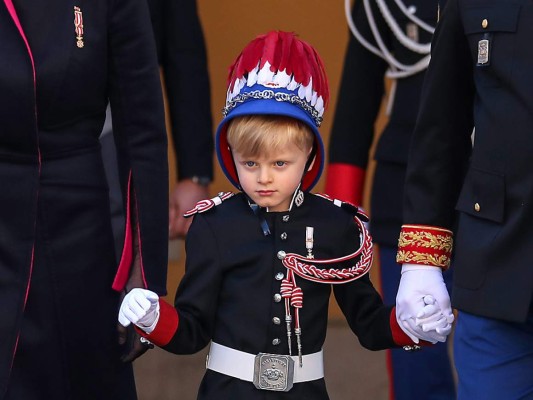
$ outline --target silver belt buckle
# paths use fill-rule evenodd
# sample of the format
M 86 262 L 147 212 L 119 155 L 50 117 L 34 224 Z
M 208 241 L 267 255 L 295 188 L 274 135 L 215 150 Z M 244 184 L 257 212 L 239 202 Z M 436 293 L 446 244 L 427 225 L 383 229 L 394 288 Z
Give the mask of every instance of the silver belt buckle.
M 260 353 L 255 357 L 254 370 L 254 375 L 253 382 L 256 388 L 264 390 L 288 392 L 293 386 L 294 372 L 294 361 L 291 356 L 264 353 Z

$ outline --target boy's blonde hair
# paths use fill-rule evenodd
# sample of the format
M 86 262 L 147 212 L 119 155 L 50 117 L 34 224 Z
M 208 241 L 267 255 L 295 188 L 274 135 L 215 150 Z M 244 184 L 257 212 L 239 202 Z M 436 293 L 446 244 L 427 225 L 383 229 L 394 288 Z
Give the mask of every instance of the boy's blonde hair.
M 283 149 L 287 144 L 291 143 L 295 145 L 304 152 L 308 152 L 312 149 L 314 141 L 314 135 L 310 128 L 305 123 L 293 118 L 276 115 L 251 115 L 233 118 L 229 123 L 227 130 L 227 140 L 232 150 L 247 156 L 256 157 L 260 155 L 271 155 Z

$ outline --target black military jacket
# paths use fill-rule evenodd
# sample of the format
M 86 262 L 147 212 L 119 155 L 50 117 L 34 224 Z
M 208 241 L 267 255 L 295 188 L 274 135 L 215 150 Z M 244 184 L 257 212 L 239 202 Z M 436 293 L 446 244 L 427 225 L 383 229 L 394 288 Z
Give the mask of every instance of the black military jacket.
M 533 89 L 533 55 L 530 50 L 533 33 L 533 4 L 527 0 L 448 0 L 433 41 L 432 59 L 424 86 L 419 117 L 412 144 L 407 175 L 405 203 L 405 223 L 439 226 L 455 230 L 453 266 L 454 270 L 453 306 L 478 315 L 513 321 L 522 321 L 526 319 L 533 295 L 533 173 Z M 475 126 L 475 135 L 472 147 L 471 134 Z M 457 209 L 460 218 L 455 226 Z
M 366 169 L 371 147 L 375 137 L 381 132 L 376 132 L 375 123 L 384 98 L 385 72 L 389 66 L 386 61 L 369 51 L 351 34 L 344 62 L 343 72 L 331 135 L 329 151 L 329 164 L 342 163 Z M 402 208 L 403 186 L 409 145 L 417 114 L 424 71 L 405 78 L 397 79 L 395 92 L 388 122 L 380 136 L 375 152 L 375 158 L 378 162 L 372 188 L 371 207 L 371 231 L 374 239 L 377 243 L 396 246 L 402 220 Z M 375 2 L 371 1 L 371 7 L 375 20 L 376 26 L 386 46 L 397 60 L 406 65 L 412 65 L 421 60 L 423 56 L 410 50 L 400 43 L 383 17 Z M 431 34 L 415 25 L 396 5 L 394 0 L 385 1 L 402 32 L 420 43 L 430 43 Z M 423 0 L 411 0 L 405 5 L 415 8 L 414 15 L 432 27 L 436 25 L 438 11 L 437 1 Z M 361 35 L 373 45 L 377 47 L 365 10 L 363 1 L 356 1 L 352 13 L 354 23 Z M 347 186 L 354 182 L 345 182 Z
M 288 349 L 285 323 L 275 324 L 272 318 L 277 317 L 284 321 L 285 312 L 283 300 L 276 302 L 275 295 L 280 293 L 281 278 L 288 272 L 276 254 L 281 250 L 306 255 L 305 234 L 306 226 L 314 227 L 314 258 L 331 258 L 352 253 L 359 245 L 358 231 L 352 215 L 323 198 L 307 193 L 301 207 L 293 206 L 292 211 L 254 214 L 243 194 L 238 194 L 206 212 L 195 216 L 187 238 L 186 273 L 178 289 L 175 305 L 179 316 L 179 325 L 174 337 L 164 348 L 169 351 L 181 354 L 194 353 L 207 345 L 210 340 L 229 347 L 254 354 L 263 352 L 288 355 Z M 352 329 L 364 347 L 375 350 L 394 346 L 389 319 L 392 309 L 383 305 L 379 295 L 366 275 L 358 280 L 333 287 L 336 298 Z M 295 385 L 289 393 L 269 392 L 256 389 L 253 384 L 207 370 L 199 392 L 199 399 L 328 399 L 323 379 Z M 300 312 L 303 354 L 310 354 L 321 350 L 325 341 L 331 285 L 311 282 L 298 277 L 295 282 L 303 289 L 303 307 Z M 265 218 L 272 234 L 265 236 L 260 225 L 260 218 Z M 293 333 L 293 355 L 296 344 Z

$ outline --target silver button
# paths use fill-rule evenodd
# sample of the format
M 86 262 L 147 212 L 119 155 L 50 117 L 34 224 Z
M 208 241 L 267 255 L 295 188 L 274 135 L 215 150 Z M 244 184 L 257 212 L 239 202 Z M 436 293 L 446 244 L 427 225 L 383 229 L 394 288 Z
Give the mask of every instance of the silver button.
M 274 295 L 274 301 L 276 302 L 280 302 L 282 298 L 281 294 L 278 293 Z
M 280 272 L 279 272 L 275 275 L 275 279 L 278 280 L 278 281 L 283 279 L 284 278 L 284 274 Z
M 285 215 L 282 217 L 282 221 L 284 222 L 288 222 L 290 217 L 288 216 L 290 215 Z
M 278 251 L 277 256 L 280 260 L 282 260 L 286 257 L 286 253 L 283 251 Z
M 279 345 L 281 341 L 279 338 L 276 338 L 272 340 L 272 344 L 275 345 Z
M 281 322 L 280 318 L 278 317 L 273 317 L 272 321 L 275 325 L 279 325 Z
M 286 240 L 287 238 L 287 234 L 288 233 L 284 232 L 280 235 L 281 240 Z

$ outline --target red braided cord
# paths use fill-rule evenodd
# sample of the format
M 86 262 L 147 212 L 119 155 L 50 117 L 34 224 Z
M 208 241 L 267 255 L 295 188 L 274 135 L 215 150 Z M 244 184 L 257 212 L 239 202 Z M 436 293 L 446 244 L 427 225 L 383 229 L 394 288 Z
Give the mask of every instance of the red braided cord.
M 208 210 L 214 206 L 214 201 L 210 199 L 203 199 L 205 200 L 198 201 L 195 207 L 185 213 L 184 212 L 184 216 L 189 216 L 195 214 L 199 212 L 203 212 Z
M 303 292 L 301 288 L 297 286 L 295 286 L 292 291 L 291 294 L 291 306 L 295 308 L 302 308 L 303 306 Z
M 346 256 L 334 259 L 314 260 L 312 261 L 317 264 L 331 264 L 353 259 L 361 255 L 360 259 L 353 267 L 349 268 L 335 269 L 337 268 L 321 269 L 301 261 L 307 260 L 307 257 L 292 253 L 286 254 L 282 260 L 282 264 L 288 269 L 287 277 L 281 281 L 280 295 L 285 299 L 286 318 L 290 318 L 290 306 L 294 307 L 294 323 L 295 333 L 298 345 L 298 352 L 301 357 L 301 330 L 299 316 L 299 311 L 303 306 L 303 292 L 300 286 L 296 286 L 294 273 L 307 280 L 321 283 L 336 284 L 346 283 L 362 277 L 369 271 L 372 263 L 373 255 L 372 247 L 373 246 L 371 237 L 366 227 L 358 217 L 354 216 L 362 236 L 361 246 L 354 252 Z M 288 324 L 288 339 L 290 343 L 290 328 Z M 289 342 L 289 353 L 291 346 Z
M 293 286 L 294 288 L 294 283 L 293 283 L 286 278 L 282 280 L 280 292 L 282 298 L 290 298 L 292 294 Z
M 196 206 L 192 209 L 184 213 L 184 217 L 188 217 L 193 215 L 197 213 L 201 213 L 206 211 L 210 209 L 215 206 L 215 201 L 212 199 L 205 199 L 197 202 Z M 220 192 L 217 197 L 219 197 L 221 201 L 223 201 L 233 196 L 235 194 L 231 192 Z
M 353 266 L 349 268 L 338 269 L 334 268 L 324 269 L 319 269 L 314 265 L 305 263 L 306 257 L 292 253 L 287 254 L 282 261 L 284 266 L 299 276 L 307 280 L 323 283 L 334 284 L 346 283 L 357 279 L 365 275 L 370 269 L 373 257 L 372 246 L 372 239 L 363 223 L 355 216 L 355 220 L 358 225 L 363 237 L 362 244 L 355 252 L 343 257 L 333 259 L 313 260 L 313 264 L 330 264 L 348 260 L 361 255 L 359 261 Z
M 217 195 L 222 199 L 220 200 L 225 200 L 233 196 L 235 194 L 232 192 L 221 192 Z

